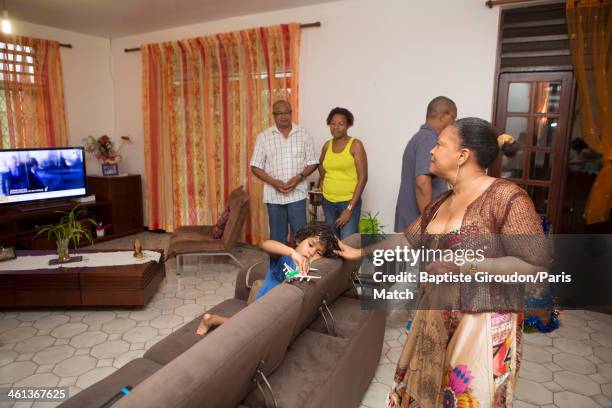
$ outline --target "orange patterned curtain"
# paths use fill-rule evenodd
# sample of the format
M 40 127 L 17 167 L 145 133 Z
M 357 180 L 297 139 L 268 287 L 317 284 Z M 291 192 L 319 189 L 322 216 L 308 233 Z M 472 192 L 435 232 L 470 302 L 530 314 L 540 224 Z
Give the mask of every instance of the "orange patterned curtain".
M 42 147 L 67 146 L 68 140 L 64 104 L 64 91 L 59 42 L 18 36 L 10 36 L 0 35 L 0 148 Z
M 603 165 L 592 187 L 584 213 L 588 225 L 608 220 L 612 206 L 612 119 L 610 115 L 612 99 L 612 71 L 610 53 L 610 44 L 612 36 L 612 0 L 568 0 L 566 10 L 573 66 L 581 102 L 580 114 L 581 124 L 585 142 L 594 150 L 603 155 Z
M 229 192 L 243 184 L 251 196 L 250 213 L 246 225 L 246 241 L 257 243 L 268 235 L 267 215 L 262 199 L 262 183 L 251 174 L 249 163 L 258 133 L 272 124 L 271 106 L 277 99 L 289 99 L 293 108 L 295 122 L 298 118 L 298 65 L 300 42 L 300 24 L 287 24 L 177 41 L 142 46 L 143 86 L 142 104 L 144 125 L 145 161 L 148 224 L 149 228 L 170 231 L 184 225 L 213 224 L 227 205 Z

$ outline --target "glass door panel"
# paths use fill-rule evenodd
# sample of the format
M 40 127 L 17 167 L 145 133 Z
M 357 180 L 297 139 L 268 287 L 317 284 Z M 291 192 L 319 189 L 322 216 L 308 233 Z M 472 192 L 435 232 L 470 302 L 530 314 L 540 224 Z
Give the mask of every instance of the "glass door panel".
M 530 155 L 530 167 L 529 178 L 532 180 L 541 180 L 550 181 L 552 174 L 552 154 L 545 152 L 539 151 L 537 152 L 532 152 Z
M 559 113 L 559 107 L 561 91 L 561 82 L 535 82 L 535 94 L 534 113 Z
M 503 156 L 502 161 L 501 177 L 505 178 L 518 179 L 523 179 L 524 159 L 524 150 L 519 150 L 515 156 L 511 157 Z
M 531 85 L 529 82 L 525 83 L 514 82 L 509 84 L 508 101 L 508 112 L 523 113 L 527 113 L 530 111 Z
M 528 127 L 528 117 L 508 117 L 506 120 L 505 133 L 512 135 L 514 139 L 518 141 L 522 145 L 527 145 L 531 144 L 527 137 Z
M 534 128 L 535 136 L 535 145 L 539 147 L 552 147 L 554 138 L 558 125 L 558 118 L 545 117 L 535 118 L 535 124 Z

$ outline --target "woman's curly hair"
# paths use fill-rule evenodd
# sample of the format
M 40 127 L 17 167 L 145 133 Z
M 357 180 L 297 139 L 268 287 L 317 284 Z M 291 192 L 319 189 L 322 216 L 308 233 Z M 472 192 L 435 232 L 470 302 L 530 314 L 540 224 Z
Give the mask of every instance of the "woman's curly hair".
M 335 257 L 334 250 L 339 250 L 338 240 L 334 233 L 333 229 L 327 224 L 323 222 L 315 222 L 306 225 L 299 229 L 297 231 L 295 235 L 296 241 L 299 242 L 311 237 L 315 237 L 324 245 L 325 249 L 323 256 L 326 257 Z

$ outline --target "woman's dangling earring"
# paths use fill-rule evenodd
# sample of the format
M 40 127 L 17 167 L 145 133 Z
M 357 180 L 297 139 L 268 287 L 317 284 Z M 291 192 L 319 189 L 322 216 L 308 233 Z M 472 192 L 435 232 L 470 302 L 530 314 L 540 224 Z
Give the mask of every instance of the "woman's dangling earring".
M 458 162 L 457 167 L 457 169 L 456 174 L 454 178 L 453 187 L 456 185 L 458 178 L 461 166 L 460 166 Z

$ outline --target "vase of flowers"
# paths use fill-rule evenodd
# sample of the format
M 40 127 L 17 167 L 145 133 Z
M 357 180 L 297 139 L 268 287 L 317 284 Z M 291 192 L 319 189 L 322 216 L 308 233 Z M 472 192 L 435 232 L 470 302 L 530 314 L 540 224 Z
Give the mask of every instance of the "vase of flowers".
M 125 143 L 131 144 L 132 142 L 128 136 L 121 136 L 121 142 L 118 148 L 116 148 L 114 143 L 108 135 L 103 135 L 98 138 L 95 138 L 91 135 L 84 139 L 85 143 L 85 150 L 102 163 L 102 174 L 106 176 L 118 175 L 118 163 L 121 159 L 121 155 L 119 154 Z

